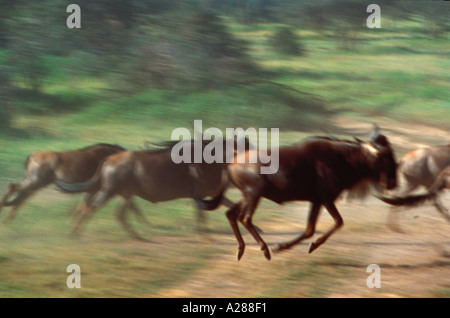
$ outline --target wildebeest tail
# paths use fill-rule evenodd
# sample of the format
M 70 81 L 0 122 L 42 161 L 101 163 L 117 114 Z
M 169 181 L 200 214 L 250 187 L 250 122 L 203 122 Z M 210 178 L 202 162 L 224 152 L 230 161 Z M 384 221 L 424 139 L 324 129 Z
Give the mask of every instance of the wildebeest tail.
M 402 197 L 396 196 L 388 197 L 379 195 L 375 196 L 382 201 L 391 205 L 396 206 L 416 206 L 424 203 L 430 200 L 434 200 L 437 196 L 437 192 L 431 192 L 433 193 L 429 193 L 421 195 L 413 195 Z
M 229 184 L 228 175 L 225 167 L 222 173 L 223 173 L 222 177 L 222 181 L 219 193 L 214 197 L 208 200 L 199 198 L 194 198 L 196 203 L 199 208 L 203 210 L 210 211 L 215 209 L 220 205 L 224 198 L 224 194 L 228 187 Z
M 98 188 L 100 184 L 100 172 L 99 174 L 100 169 L 98 169 L 97 172 L 92 178 L 85 182 L 77 183 L 68 183 L 61 180 L 56 179 L 54 182 L 57 187 L 62 191 L 68 193 L 78 193 L 92 191 L 96 188 Z
M 200 209 L 208 211 L 216 209 L 221 203 L 224 197 L 224 193 L 227 187 L 223 187 L 220 192 L 216 196 L 211 199 L 207 200 L 208 199 L 197 199 L 195 200 L 197 205 Z

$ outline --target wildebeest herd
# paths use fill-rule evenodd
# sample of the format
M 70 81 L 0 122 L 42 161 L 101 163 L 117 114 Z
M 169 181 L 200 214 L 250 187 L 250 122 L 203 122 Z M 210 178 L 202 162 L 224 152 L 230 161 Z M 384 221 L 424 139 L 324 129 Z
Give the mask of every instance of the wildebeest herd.
M 135 238 L 141 239 L 127 221 L 127 211 L 132 210 L 144 221 L 146 220 L 133 200 L 134 195 L 153 203 L 191 197 L 198 207 L 199 221 L 203 219 L 203 210 L 213 210 L 222 204 L 228 208 L 226 215 L 238 243 L 238 260 L 244 255 L 245 244 L 239 229 L 238 221 L 244 226 L 258 243 L 266 258 L 270 260 L 271 254 L 261 232 L 252 222 L 253 215 L 262 197 L 280 204 L 290 201 L 309 201 L 311 205 L 305 231 L 293 240 L 274 246 L 273 251 L 285 250 L 314 235 L 320 209 L 324 207 L 335 221 L 334 225 L 309 246 L 310 253 L 319 247 L 337 230 L 343 226 L 343 220 L 334 203 L 344 191 L 355 192 L 364 195 L 371 193 L 383 201 L 393 206 L 413 206 L 428 200 L 432 201 L 440 213 L 450 222 L 450 215 L 437 197 L 443 189 L 450 189 L 450 145 L 418 149 L 404 156 L 400 161 L 396 161 L 394 151 L 387 137 L 380 134 L 376 125 L 367 143 L 359 139 L 347 140 L 331 137 L 314 136 L 295 144 L 278 148 L 279 169 L 274 174 L 260 174 L 260 167 L 265 164 L 261 161 L 253 162 L 247 160 L 255 150 L 247 141 L 244 153 L 234 149 L 234 162 L 227 161 L 210 163 L 173 163 L 170 154 L 174 142 L 162 143 L 160 147 L 136 151 L 127 150 L 117 145 L 99 144 L 68 152 L 37 152 L 26 159 L 26 178 L 19 184 L 8 184 L 6 192 L 0 200 L 0 212 L 3 207 L 12 207 L 3 222 L 11 220 L 25 200 L 38 190 L 53 183 L 65 193 L 87 193 L 84 200 L 71 214 L 78 219 L 72 231 L 72 235 L 78 235 L 81 229 L 98 208 L 116 195 L 124 199 L 117 215 L 122 227 Z M 241 199 L 236 204 L 223 195 L 229 187 L 236 187 L 241 192 Z M 423 185 L 428 192 L 418 195 L 412 192 Z M 193 147 L 195 141 L 185 141 Z

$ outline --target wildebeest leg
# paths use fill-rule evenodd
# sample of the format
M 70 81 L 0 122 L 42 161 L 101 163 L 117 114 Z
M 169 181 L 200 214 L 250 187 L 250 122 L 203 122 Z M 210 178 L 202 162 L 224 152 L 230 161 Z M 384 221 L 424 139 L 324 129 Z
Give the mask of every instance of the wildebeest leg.
M 82 226 L 88 222 L 89 218 L 93 216 L 94 211 L 106 202 L 111 196 L 104 191 L 100 190 L 91 197 L 86 198 L 81 215 L 77 223 L 73 229 L 71 235 L 76 236 L 78 235 Z
M 2 221 L 3 224 L 5 224 L 15 218 L 16 215 L 20 206 L 21 206 L 25 199 L 29 197 L 32 194 L 30 193 L 25 193 L 27 194 L 22 194 L 21 199 L 23 199 L 19 201 L 15 203 L 15 204 L 11 209 L 8 214 Z
M 87 208 L 86 205 L 89 205 L 91 202 L 93 198 L 95 193 L 87 193 L 83 201 L 78 204 L 75 208 L 69 211 L 69 215 L 74 219 L 81 216 L 82 212 Z
M 226 212 L 226 216 L 228 220 L 236 238 L 238 242 L 238 253 L 237 257 L 239 261 L 240 260 L 244 252 L 245 248 L 245 243 L 240 232 L 237 222 L 239 214 L 241 209 L 242 204 L 242 200 L 240 202 L 236 204 L 230 209 Z
M 139 235 L 131 226 L 127 221 L 126 216 L 126 210 L 132 206 L 133 204 L 130 198 L 124 198 L 125 202 L 119 210 L 117 215 L 118 219 L 122 226 L 133 238 L 138 240 L 145 241 L 145 239 L 140 236 Z
M 387 220 L 387 226 L 393 231 L 399 233 L 404 233 L 404 232 L 401 228 L 398 221 L 399 218 L 398 218 L 400 211 L 400 207 L 390 207 L 389 210 L 389 212 Z
M 271 257 L 270 252 L 266 243 L 261 237 L 252 222 L 252 217 L 260 198 L 259 196 L 251 195 L 247 195 L 246 205 L 242 210 L 239 216 L 240 221 L 250 233 L 258 243 L 266 258 L 270 261 Z
M 196 183 L 198 182 L 194 181 L 198 178 L 198 173 L 197 169 L 193 166 L 189 166 L 189 173 L 192 178 L 189 181 L 191 194 L 194 201 L 195 202 L 201 201 L 202 198 L 198 191 L 198 189 Z M 199 232 L 203 232 L 206 227 L 206 216 L 203 210 L 199 208 L 200 207 L 196 204 L 195 203 L 196 208 L 197 218 L 197 229 Z
M 400 212 L 404 210 L 400 207 L 390 207 L 388 216 L 387 221 L 387 225 L 392 231 L 400 233 L 404 233 L 404 232 L 401 228 L 398 221 L 400 213 Z M 408 180 L 405 175 L 406 182 L 406 186 L 400 190 L 400 192 L 396 195 L 400 197 L 406 196 L 419 187 L 419 184 L 416 183 L 412 180 Z
M 442 190 L 446 189 L 450 190 L 450 166 L 447 167 L 447 168 L 442 171 L 433 185 L 432 185 L 428 188 L 429 192 L 438 192 Z M 443 216 L 446 220 L 450 222 L 450 215 L 448 211 L 440 202 L 437 196 L 435 198 L 433 203 L 436 208 Z
M 1 210 L 10 196 L 14 193 L 18 191 L 18 188 L 21 186 L 18 184 L 10 184 L 12 183 L 8 184 L 6 193 L 4 195 L 0 201 L 0 212 Z
M 311 243 L 310 250 L 309 248 L 309 253 L 313 252 L 316 249 L 321 245 L 338 229 L 343 226 L 343 220 L 338 211 L 334 203 L 330 202 L 323 205 L 325 206 L 327 210 L 333 218 L 335 222 L 335 225 L 328 231 L 323 235 L 316 240 L 315 242 Z
M 450 215 L 447 209 L 439 202 L 438 198 L 436 198 L 433 203 L 433 204 L 436 208 L 449 223 L 450 221 Z
M 222 204 L 227 207 L 229 208 L 233 207 L 234 204 L 235 203 L 226 197 L 223 197 L 223 199 L 221 203 Z M 260 234 L 264 233 L 263 230 L 258 227 L 259 226 L 253 225 L 258 232 Z
M 68 215 L 73 218 L 77 216 L 83 208 L 83 202 L 78 203 L 76 206 L 74 206 L 76 207 L 68 211 Z
M 36 190 L 48 184 L 40 184 L 32 179 L 27 178 L 20 184 L 10 184 L 9 187 L 8 192 L 10 192 L 8 196 L 13 193 L 18 192 L 15 198 L 8 202 L 2 202 L 4 206 L 12 206 L 12 208 L 9 212 L 7 216 L 1 223 L 5 223 L 13 219 L 17 213 L 19 208 L 27 198 L 28 199 Z M 6 197 L 3 198 L 7 199 L 7 195 Z
M 321 206 L 321 204 L 316 203 L 312 203 L 311 206 L 309 213 L 307 227 L 305 231 L 299 236 L 293 240 L 288 242 L 278 244 L 273 250 L 275 251 L 273 252 L 278 252 L 283 250 L 288 249 L 302 241 L 313 236 L 315 229 L 319 213 Z
M 143 223 L 147 225 L 150 225 L 150 223 L 147 219 L 143 214 L 142 212 L 134 202 L 131 198 L 128 203 L 129 204 L 129 208 L 133 210 L 138 219 Z
M 196 203 L 197 215 L 197 222 L 199 225 L 199 231 L 204 231 L 202 230 L 206 228 L 206 223 L 207 217 L 206 219 L 205 211 L 199 208 L 197 204 Z M 222 204 L 229 209 L 230 209 L 236 204 L 233 202 L 229 199 L 225 197 L 224 196 L 220 204 Z M 259 228 L 258 229 L 260 232 Z

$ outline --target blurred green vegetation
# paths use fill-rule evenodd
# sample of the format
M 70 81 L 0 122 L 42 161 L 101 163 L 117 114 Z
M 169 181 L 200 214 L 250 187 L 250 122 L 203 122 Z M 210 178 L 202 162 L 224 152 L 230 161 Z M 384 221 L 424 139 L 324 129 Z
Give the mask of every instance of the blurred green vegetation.
M 10 182 L 17 182 L 24 174 L 23 163 L 30 153 L 41 150 L 69 150 L 97 142 L 117 143 L 131 149 L 139 149 L 145 140 L 156 141 L 167 140 L 175 127 L 193 127 L 193 119 L 203 119 L 203 127 L 278 127 L 287 138 L 279 142 L 286 143 L 312 132 L 333 131 L 332 116 L 358 116 L 369 121 L 378 116 L 404 122 L 423 123 L 450 130 L 448 16 L 449 3 L 441 1 L 377 1 L 382 9 L 382 29 L 368 29 L 365 25 L 367 3 L 349 0 L 332 1 L 222 0 L 197 1 L 151 0 L 75 1 L 81 8 L 81 29 L 70 30 L 66 26 L 66 2 L 47 0 L 37 2 L 0 0 L 0 191 Z M 116 209 L 113 202 L 97 213 L 80 242 L 65 237 L 71 228 L 66 213 L 81 197 L 63 195 L 49 188 L 27 202 L 11 225 L 1 229 L 0 242 L 0 296 L 77 296 L 81 294 L 65 288 L 65 266 L 78 261 L 90 277 L 90 285 L 83 285 L 81 296 L 110 296 L 157 295 L 158 291 L 188 278 L 189 274 L 223 251 L 221 246 L 177 244 L 175 239 L 188 240 L 195 234 L 192 201 L 184 200 L 155 206 L 139 200 L 154 226 L 137 228 L 164 243 L 148 246 L 129 241 L 110 211 Z M 329 273 L 310 262 L 300 269 L 292 260 L 277 281 L 283 283 L 247 296 L 267 295 L 272 298 L 280 295 L 327 296 L 328 289 L 321 289 L 309 279 L 305 291 L 293 281 L 312 276 L 314 280 L 335 284 L 333 277 L 344 273 Z M 228 233 L 229 229 L 222 213 L 210 214 L 216 230 Z M 448 295 L 448 289 L 435 291 L 440 295 Z
M 447 2 L 382 2 L 382 29 L 365 28 L 366 4 L 352 0 L 303 2 L 266 0 L 244 1 L 128 1 L 118 0 L 107 2 L 78 1 L 82 11 L 82 28 L 70 30 L 66 26 L 65 2 L 47 0 L 37 3 L 0 1 L 2 16 L 0 39 L 0 121 L 3 131 L 17 128 L 16 122 L 25 116 L 33 117 L 66 114 L 73 125 L 73 118 L 79 118 L 79 123 L 99 115 L 127 119 L 165 120 L 168 125 L 186 124 L 194 118 L 204 118 L 213 125 L 275 126 L 282 128 L 304 131 L 328 124 L 328 116 L 347 111 L 383 115 L 427 123 L 436 121 L 448 127 L 444 114 L 448 111 L 448 31 Z
M 270 41 L 274 51 L 278 52 L 285 55 L 298 56 L 305 55 L 306 51 L 300 40 L 298 36 L 291 28 L 287 27 L 281 27 L 273 33 L 269 40 Z

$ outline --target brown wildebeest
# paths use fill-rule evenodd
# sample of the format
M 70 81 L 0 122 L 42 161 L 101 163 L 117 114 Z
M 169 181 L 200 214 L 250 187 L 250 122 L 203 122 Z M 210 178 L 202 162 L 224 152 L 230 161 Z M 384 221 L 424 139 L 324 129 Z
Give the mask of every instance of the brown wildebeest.
M 208 163 L 204 162 L 198 163 L 175 163 L 171 156 L 172 148 L 177 142 L 168 142 L 166 148 L 153 150 L 127 151 L 110 156 L 105 161 L 91 180 L 85 183 L 71 184 L 58 180 L 54 183 L 64 191 L 69 192 L 93 192 L 85 199 L 82 215 L 71 233 L 74 235 L 78 234 L 81 228 L 93 214 L 93 212 L 111 198 L 117 195 L 123 198 L 124 203 L 118 215 L 119 220 L 125 230 L 135 238 L 142 239 L 126 221 L 126 210 L 130 207 L 130 203 L 133 196 L 137 196 L 150 202 L 154 203 L 172 200 L 180 198 L 192 198 L 199 199 L 216 195 L 220 189 L 222 184 L 227 182 L 226 165 L 226 158 L 221 162 Z M 233 204 L 226 197 L 219 202 L 229 207 Z M 189 143 L 193 150 L 196 142 L 191 140 L 185 140 L 181 142 Z M 223 142 L 224 148 L 226 144 L 226 139 L 212 141 L 219 143 Z M 203 151 L 207 145 L 203 141 L 201 147 Z M 244 147 L 249 147 L 247 138 Z
M 413 207 L 423 203 L 427 201 L 431 200 L 436 208 L 446 220 L 450 222 L 450 214 L 446 208 L 442 204 L 438 199 L 438 195 L 442 190 L 446 189 L 450 190 L 450 165 L 443 169 L 440 173 L 433 184 L 427 188 L 428 193 L 420 195 L 397 196 L 393 196 L 389 197 L 378 195 L 377 197 L 381 200 L 385 202 L 394 206 L 409 207 Z M 400 230 L 395 223 L 392 228 L 396 231 L 400 231 Z
M 389 198 L 380 196 L 381 200 L 392 205 L 401 206 L 400 202 L 405 202 L 404 206 L 415 206 L 411 203 L 405 204 L 413 199 L 403 200 L 399 199 L 406 196 L 411 197 L 412 193 L 422 187 L 430 194 L 436 192 L 431 189 L 436 186 L 435 183 L 439 181 L 439 175 L 446 167 L 450 166 L 450 142 L 448 145 L 427 147 L 416 149 L 403 156 L 399 163 L 398 169 L 400 185 L 403 179 L 404 185 L 397 192 L 394 197 Z M 398 213 L 397 208 L 391 208 L 388 220 L 388 225 L 395 231 L 401 232 L 400 228 L 397 224 L 395 217 Z M 437 196 L 435 196 L 434 204 L 438 211 L 448 220 L 450 218 L 442 205 L 438 200 Z
M 61 152 L 38 152 L 31 155 L 27 158 L 25 166 L 27 175 L 24 180 L 19 184 L 8 184 L 8 189 L 0 201 L 0 211 L 4 206 L 12 208 L 8 215 L 2 222 L 6 222 L 15 216 L 21 204 L 34 193 L 38 190 L 47 186 L 55 181 L 55 179 L 62 180 L 66 182 L 83 182 L 91 178 L 95 173 L 100 163 L 107 157 L 113 154 L 126 150 L 118 145 L 99 143 L 84 148 L 71 151 Z M 15 193 L 17 193 L 16 197 L 10 201 L 6 201 Z
M 335 225 L 323 235 L 310 245 L 309 254 L 326 241 L 333 233 L 343 225 L 343 220 L 334 203 L 343 190 L 354 188 L 363 182 L 372 182 L 390 189 L 394 188 L 397 182 L 396 165 L 393 152 L 387 138 L 377 133 L 370 142 L 339 140 L 323 137 L 315 137 L 298 144 L 279 148 L 279 170 L 273 174 L 260 174 L 261 163 L 233 163 L 227 166 L 230 180 L 242 193 L 242 199 L 225 213 L 237 239 L 238 245 L 238 260 L 243 256 L 245 245 L 237 223 L 238 219 L 252 235 L 258 243 L 266 258 L 270 260 L 271 256 L 267 245 L 255 229 L 251 219 L 258 203 L 261 198 L 266 198 L 280 204 L 289 201 L 311 201 L 311 206 L 308 218 L 308 223 L 305 232 L 293 240 L 288 242 L 279 244 L 274 251 L 285 250 L 304 240 L 313 236 L 321 206 L 325 207 L 335 221 Z M 214 209 L 225 190 L 225 186 L 218 196 L 210 200 L 200 200 L 199 205 L 208 210 Z M 251 155 L 248 150 L 243 156 Z

